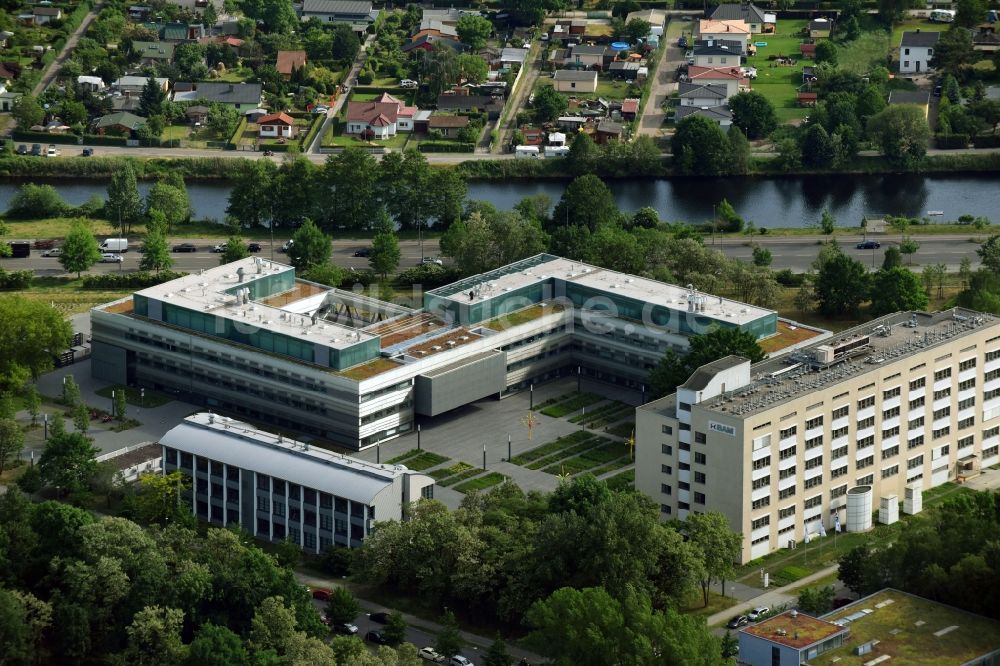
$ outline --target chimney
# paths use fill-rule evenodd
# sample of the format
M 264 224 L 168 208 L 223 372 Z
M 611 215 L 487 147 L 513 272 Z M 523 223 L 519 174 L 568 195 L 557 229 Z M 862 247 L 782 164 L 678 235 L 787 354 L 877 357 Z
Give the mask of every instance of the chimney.
M 234 92 L 234 85 L 230 83 L 228 91 L 231 93 L 232 92 Z

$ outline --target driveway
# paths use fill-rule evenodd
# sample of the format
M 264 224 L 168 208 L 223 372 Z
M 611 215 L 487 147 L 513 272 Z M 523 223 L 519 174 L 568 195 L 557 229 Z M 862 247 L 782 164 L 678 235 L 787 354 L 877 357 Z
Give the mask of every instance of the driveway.
M 83 34 L 103 8 L 105 3 L 99 1 L 84 18 L 76 29 L 68 38 L 62 50 L 43 75 L 41 79 L 32 92 L 32 96 L 39 96 L 52 82 Z
M 319 150 L 322 144 L 322 140 L 331 124 L 346 102 L 350 87 L 356 79 L 367 58 L 367 49 L 374 40 L 376 35 L 372 34 L 367 37 L 360 50 L 350 70 L 344 80 L 342 88 L 343 92 L 329 109 L 320 131 L 316 133 L 310 146 L 305 147 L 304 153 L 308 154 L 312 153 L 319 154 Z
M 683 28 L 691 27 L 692 23 L 671 20 L 667 25 L 663 38 L 666 44 L 662 51 L 649 96 L 638 127 L 637 136 L 659 136 L 663 134 L 662 127 L 666 118 L 664 104 L 677 89 L 677 84 L 674 80 L 675 69 L 683 62 L 684 51 L 676 45 L 679 31 L 675 26 L 679 25 Z

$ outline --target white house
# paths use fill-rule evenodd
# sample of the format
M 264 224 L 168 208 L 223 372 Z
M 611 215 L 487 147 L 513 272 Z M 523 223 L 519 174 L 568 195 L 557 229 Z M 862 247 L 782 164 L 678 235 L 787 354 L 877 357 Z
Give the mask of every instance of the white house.
M 675 109 L 675 115 L 674 119 L 676 123 L 689 116 L 698 116 L 707 118 L 715 122 L 723 129 L 727 129 L 732 123 L 732 115 L 727 106 L 680 106 Z
M 372 102 L 348 102 L 346 133 L 351 134 L 366 135 L 370 138 L 381 139 L 389 138 L 402 131 L 413 131 L 414 125 L 414 119 L 419 110 L 415 107 L 405 106 L 403 102 L 384 92 L 379 98 Z
M 77 79 L 77 83 L 80 90 L 92 92 L 97 92 L 102 91 L 105 87 L 102 77 L 86 75 L 80 75 Z
M 688 82 L 704 85 L 715 85 L 725 87 L 726 91 L 726 99 L 736 94 L 743 88 L 749 88 L 749 81 L 738 67 L 718 68 L 701 67 L 692 65 L 688 69 Z
M 737 40 L 742 42 L 745 46 L 750 44 L 751 38 L 751 30 L 749 25 L 743 20 L 719 20 L 703 19 L 699 22 L 698 31 L 698 38 L 702 40 Z
M 727 44 L 712 40 L 696 43 L 693 49 L 694 65 L 705 67 L 720 67 L 739 66 L 741 62 L 742 50 L 737 42 L 730 41 L 736 48 L 732 48 Z
M 678 90 L 680 102 L 680 106 L 707 107 L 711 107 L 724 104 L 727 99 L 727 93 L 726 86 L 713 84 L 709 85 L 694 83 L 680 83 Z
M 260 138 L 281 138 L 290 139 L 294 138 L 296 129 L 293 118 L 284 112 L 269 114 L 258 119 L 259 135 Z
M 940 34 L 939 32 L 924 32 L 917 30 L 904 32 L 901 39 L 899 58 L 899 72 L 906 74 L 923 72 L 930 68 L 929 62 L 933 56 L 934 50 Z
M 764 31 L 768 15 L 752 3 L 725 3 L 717 6 L 708 17 L 714 21 L 733 20 L 741 20 L 747 23 L 753 34 L 758 34 Z M 769 25 L 773 31 L 775 20 L 771 20 Z

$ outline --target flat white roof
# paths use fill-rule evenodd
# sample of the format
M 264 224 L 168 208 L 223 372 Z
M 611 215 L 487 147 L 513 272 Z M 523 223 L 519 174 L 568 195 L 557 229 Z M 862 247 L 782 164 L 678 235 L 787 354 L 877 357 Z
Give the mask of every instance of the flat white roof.
M 277 477 L 291 482 L 367 504 L 371 504 L 376 496 L 399 477 L 411 472 L 403 465 L 375 464 L 338 454 L 259 429 L 249 424 L 209 413 L 195 413 L 160 437 L 160 444 L 237 467 Z
M 376 337 L 356 329 L 331 322 L 321 318 L 313 325 L 310 315 L 322 306 L 327 294 L 336 291 L 331 289 L 295 300 L 282 307 L 275 307 L 251 300 L 245 304 L 239 303 L 236 295 L 225 293 L 229 289 L 243 285 L 248 287 L 258 278 L 293 270 L 291 266 L 258 257 L 248 257 L 238 261 L 211 268 L 136 292 L 140 296 L 228 319 L 248 327 L 253 326 L 336 349 L 342 349 Z M 241 267 L 245 273 L 241 284 L 238 272 Z
M 552 278 L 575 283 L 612 295 L 617 295 L 683 312 L 687 311 L 689 290 L 683 287 L 618 272 L 559 257 L 546 258 L 542 256 L 524 261 L 526 267 L 521 270 L 507 270 L 517 264 L 472 278 L 465 278 L 464 284 L 476 284 L 478 278 L 481 285 L 480 299 L 485 300 L 500 296 L 506 291 L 512 291 Z M 699 315 L 743 325 L 773 313 L 773 311 L 732 300 L 699 292 L 698 296 L 703 297 L 705 308 Z M 468 303 L 469 287 L 444 297 L 459 303 Z

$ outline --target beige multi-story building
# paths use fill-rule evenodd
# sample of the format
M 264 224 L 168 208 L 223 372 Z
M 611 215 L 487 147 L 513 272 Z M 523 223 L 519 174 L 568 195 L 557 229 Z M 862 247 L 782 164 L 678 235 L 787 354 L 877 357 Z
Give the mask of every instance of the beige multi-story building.
M 734 355 L 700 367 L 675 393 L 636 409 L 636 487 L 660 504 L 663 519 L 684 518 L 691 512 L 717 510 L 728 517 L 732 529 L 743 534 L 743 563 L 835 528 L 862 529 L 848 513 L 848 494 L 867 496 L 869 505 L 854 504 L 870 523 L 872 497 L 894 510 L 909 492 L 906 510 L 919 511 L 920 491 L 960 477 L 969 477 L 1000 459 L 1000 318 L 957 308 L 939 313 L 897 313 L 844 332 L 840 336 L 755 364 Z

